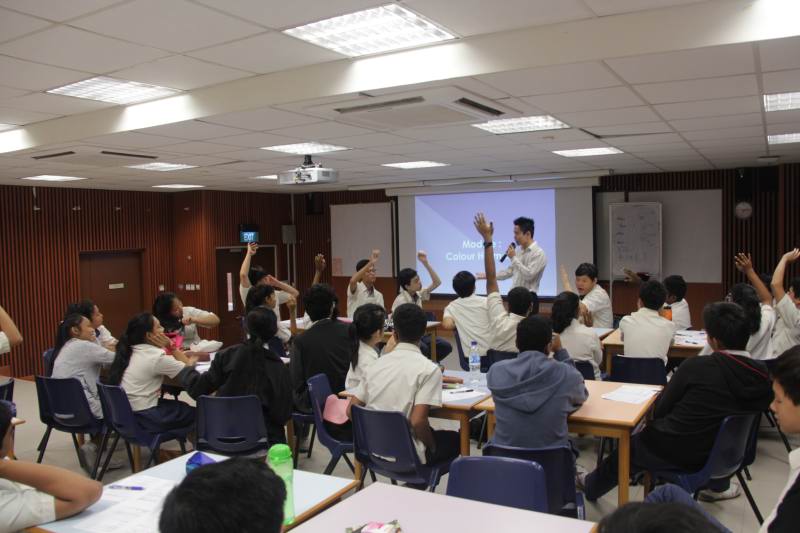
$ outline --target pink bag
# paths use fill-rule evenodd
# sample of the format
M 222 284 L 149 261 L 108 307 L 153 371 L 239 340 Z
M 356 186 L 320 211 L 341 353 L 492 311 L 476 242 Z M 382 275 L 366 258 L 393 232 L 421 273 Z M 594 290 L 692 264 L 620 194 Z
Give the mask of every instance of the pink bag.
M 323 420 L 340 425 L 349 421 L 347 414 L 347 407 L 350 400 L 339 398 L 335 395 L 331 394 L 326 399 L 323 414 Z

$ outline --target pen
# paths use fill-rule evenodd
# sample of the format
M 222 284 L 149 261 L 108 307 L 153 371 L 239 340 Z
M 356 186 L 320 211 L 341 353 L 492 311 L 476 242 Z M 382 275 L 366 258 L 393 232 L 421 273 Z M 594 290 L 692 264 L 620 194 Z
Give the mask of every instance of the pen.
M 452 391 L 451 394 L 456 394 L 461 393 L 472 392 L 475 390 L 473 389 L 463 389 L 465 390 L 460 390 Z
M 140 486 L 130 486 L 126 485 L 112 484 L 114 485 L 109 485 L 109 488 L 112 489 L 129 490 L 136 491 L 140 491 L 144 490 L 144 487 Z

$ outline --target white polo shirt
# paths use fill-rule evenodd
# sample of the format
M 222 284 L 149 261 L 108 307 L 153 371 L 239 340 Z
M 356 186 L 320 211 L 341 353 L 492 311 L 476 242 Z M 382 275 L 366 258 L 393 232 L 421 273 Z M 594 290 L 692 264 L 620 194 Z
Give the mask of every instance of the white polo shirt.
M 4 354 L 10 352 L 11 346 L 10 348 L 10 343 L 6 334 L 0 331 L 0 354 Z
M 761 304 L 761 321 L 759 331 L 750 335 L 746 348 L 749 357 L 758 360 L 766 360 L 776 358 L 773 348 L 773 344 L 771 335 L 776 321 L 776 317 L 775 310 L 769 305 Z M 713 353 L 713 349 L 707 343 L 698 355 L 709 355 Z
M 199 335 L 197 329 L 199 325 L 192 323 L 183 327 L 184 346 L 189 346 L 203 340 Z M 202 319 L 209 317 L 212 313 L 194 307 L 184 306 L 183 309 L 183 318 Z
M 346 378 L 345 389 L 351 391 L 357 388 L 361 383 L 363 379 L 367 368 L 373 363 L 378 360 L 379 355 L 376 349 L 359 340 L 358 364 L 355 369 L 350 365 Z
M 516 340 L 516 333 L 517 325 L 526 317 L 512 313 L 507 312 L 503 304 L 502 298 L 499 292 L 493 292 L 488 295 L 487 300 L 488 310 L 492 339 L 488 347 L 495 350 L 517 353 Z M 469 353 L 465 351 L 465 357 Z
M 401 305 L 408 303 L 413 303 L 423 309 L 423 302 L 429 301 L 431 296 L 430 290 L 426 288 L 423 288 L 414 295 L 411 295 L 406 289 L 402 289 L 396 297 L 392 306 L 392 312 Z
M 148 344 L 134 345 L 129 364 L 124 373 L 120 384 L 127 394 L 129 400 L 134 413 L 157 406 L 164 375 L 174 379 L 185 367 L 183 363 L 168 355 L 161 348 Z
M 610 299 L 607 292 L 597 283 L 592 290 L 582 297 L 581 301 L 592 314 L 592 327 L 613 328 L 613 314 Z
M 280 309 L 280 305 L 284 304 L 289 300 L 290 294 L 284 291 L 279 290 L 275 290 L 275 295 L 277 303 L 275 309 L 271 309 L 275 314 L 279 323 L 282 319 Z M 239 284 L 239 292 L 242 303 L 246 308 L 246 298 L 249 291 L 250 287 L 246 288 Z
M 27 528 L 56 520 L 55 503 L 55 498 L 51 495 L 39 491 L 27 485 L 0 478 L 0 531 L 5 532 L 19 531 Z
M 672 321 L 676 326 L 678 330 L 686 330 L 691 328 L 691 315 L 688 302 L 684 299 L 669 305 L 672 312 Z
M 541 279 L 547 263 L 546 253 L 535 241 L 527 247 L 516 253 L 508 269 L 501 271 L 497 273 L 497 279 L 501 281 L 512 277 L 512 287 L 523 287 L 531 291 L 538 292 Z
M 117 340 L 105 326 L 103 324 L 97 329 L 96 342 L 102 346 L 111 343 L 116 344 Z
M 370 409 L 402 412 L 408 420 L 415 405 L 427 405 L 433 407 L 440 407 L 442 394 L 442 374 L 440 368 L 424 356 L 416 345 L 399 342 L 393 351 L 380 357 L 366 369 L 364 378 L 359 385 L 352 393 Z M 414 437 L 415 448 L 422 463 L 426 462 L 425 445 Z
M 601 379 L 600 366 L 602 364 L 603 356 L 601 342 L 595 330 L 584 325 L 577 319 L 573 319 L 569 326 L 559 335 L 561 340 L 562 347 L 567 350 L 571 359 L 579 361 L 586 361 L 590 362 L 593 368 L 596 381 Z
M 775 331 L 772 340 L 775 357 L 779 356 L 791 347 L 800 344 L 800 309 L 797 308 L 788 293 L 777 303 L 776 310 L 779 318 L 775 327 Z
M 461 342 L 463 352 L 465 357 L 469 358 L 470 342 L 477 341 L 479 355 L 484 356 L 492 338 L 490 330 L 487 303 L 487 298 L 473 294 L 465 298 L 458 298 L 446 306 L 443 314 L 444 318 L 452 318 L 455 323 Z
M 677 330 L 673 322 L 661 316 L 658 311 L 642 307 L 637 311 L 623 318 L 620 323 L 620 327 L 624 344 L 624 353 L 625 357 L 649 358 L 661 358 L 666 365 L 668 351 L 674 339 L 674 335 Z
M 370 289 L 362 282 L 358 282 L 356 286 L 355 292 L 351 292 L 348 286 L 347 293 L 347 317 L 352 319 L 355 312 L 360 306 L 370 303 L 376 304 L 385 308 L 382 293 L 374 287 Z
M 769 516 L 764 521 L 758 533 L 767 533 L 771 524 L 777 516 L 777 511 L 786 494 L 792 487 L 800 475 L 800 448 L 791 451 L 788 455 L 790 469 L 787 483 L 784 488 L 777 502 Z

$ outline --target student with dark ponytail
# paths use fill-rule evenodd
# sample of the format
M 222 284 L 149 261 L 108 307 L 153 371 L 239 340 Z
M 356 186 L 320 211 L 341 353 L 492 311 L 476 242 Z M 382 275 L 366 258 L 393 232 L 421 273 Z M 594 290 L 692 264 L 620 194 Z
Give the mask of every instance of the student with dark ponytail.
M 364 372 L 369 365 L 378 359 L 377 344 L 383 340 L 383 331 L 386 315 L 385 310 L 378 304 L 365 304 L 356 309 L 352 322 L 349 327 L 349 333 L 352 345 L 352 355 L 351 364 L 346 377 L 345 389 L 352 390 L 359 386 L 364 377 Z
M 233 396 L 256 395 L 261 400 L 263 414 L 270 446 L 277 443 L 286 443 L 284 426 L 291 418 L 293 407 L 291 380 L 289 369 L 279 356 L 269 349 L 267 342 L 277 334 L 277 318 L 272 310 L 262 307 L 256 307 L 248 313 L 246 320 L 248 338 L 246 342 L 217 353 L 208 371 L 202 374 L 193 374 L 187 378 L 187 392 L 194 398 L 216 392 L 218 396 Z
M 197 330 L 198 326 L 205 328 L 212 328 L 219 325 L 220 320 L 214 313 L 188 306 L 184 306 L 180 299 L 173 293 L 166 292 L 158 294 L 153 305 L 153 314 L 160 322 L 164 330 L 168 333 L 179 333 L 183 338 L 182 346 L 188 347 L 203 340 L 199 335 Z
M 580 323 L 580 300 L 578 294 L 566 291 L 559 294 L 554 300 L 551 310 L 551 319 L 553 332 L 559 334 L 562 346 L 568 352 L 571 359 L 577 361 L 588 361 L 592 366 L 594 372 L 595 380 L 601 380 L 600 366 L 603 357 L 601 342 L 596 332 L 591 328 Z
M 96 337 L 95 342 L 113 352 L 115 346 L 118 341 L 103 324 L 104 320 L 104 316 L 100 311 L 99 307 L 92 301 L 87 298 L 77 303 L 69 304 L 65 316 L 75 313 L 83 315 L 91 322 L 92 326 L 95 330 Z

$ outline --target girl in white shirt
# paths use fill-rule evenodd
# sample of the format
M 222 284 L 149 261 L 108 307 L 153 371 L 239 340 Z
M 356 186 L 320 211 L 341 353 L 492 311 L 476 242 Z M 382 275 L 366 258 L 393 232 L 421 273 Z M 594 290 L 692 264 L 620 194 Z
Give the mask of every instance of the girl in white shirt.
M 355 312 L 349 330 L 352 346 L 351 366 L 346 377 L 345 388 L 352 391 L 359 386 L 364 378 L 366 368 L 378 359 L 377 345 L 383 340 L 383 331 L 386 315 L 385 310 L 377 304 L 366 304 L 359 307 Z
M 580 323 L 578 318 L 580 314 L 580 301 L 578 295 L 572 292 L 563 292 L 554 299 L 551 311 L 551 318 L 554 332 L 559 334 L 562 346 L 569 354 L 570 358 L 577 361 L 588 361 L 592 366 L 594 372 L 595 380 L 601 380 L 600 366 L 603 357 L 600 339 L 594 330 Z
M 284 345 L 288 343 L 292 335 L 291 330 L 297 328 L 296 319 L 296 303 L 293 297 L 286 301 L 291 313 L 290 320 L 290 326 L 287 327 L 281 323 L 277 310 L 278 306 L 277 292 L 271 285 L 260 285 L 251 287 L 248 291 L 245 303 L 245 317 L 253 310 L 259 307 L 263 307 L 271 311 L 276 317 L 278 330 L 275 337 Z M 286 355 L 285 347 L 282 351 L 276 350 L 279 355 L 284 356 Z
M 214 313 L 188 306 L 184 306 L 179 298 L 173 293 L 166 292 L 158 295 L 153 305 L 153 313 L 160 323 L 166 333 L 177 333 L 183 337 L 182 347 L 188 347 L 202 340 L 197 331 L 197 327 L 212 328 L 219 325 L 220 320 Z
M 117 339 L 113 337 L 110 331 L 103 325 L 104 317 L 99 308 L 94 302 L 88 299 L 81 300 L 81 302 L 69 305 L 64 317 L 74 313 L 79 313 L 88 319 L 95 330 L 95 337 L 94 342 L 108 349 L 113 351 L 117 343 Z

